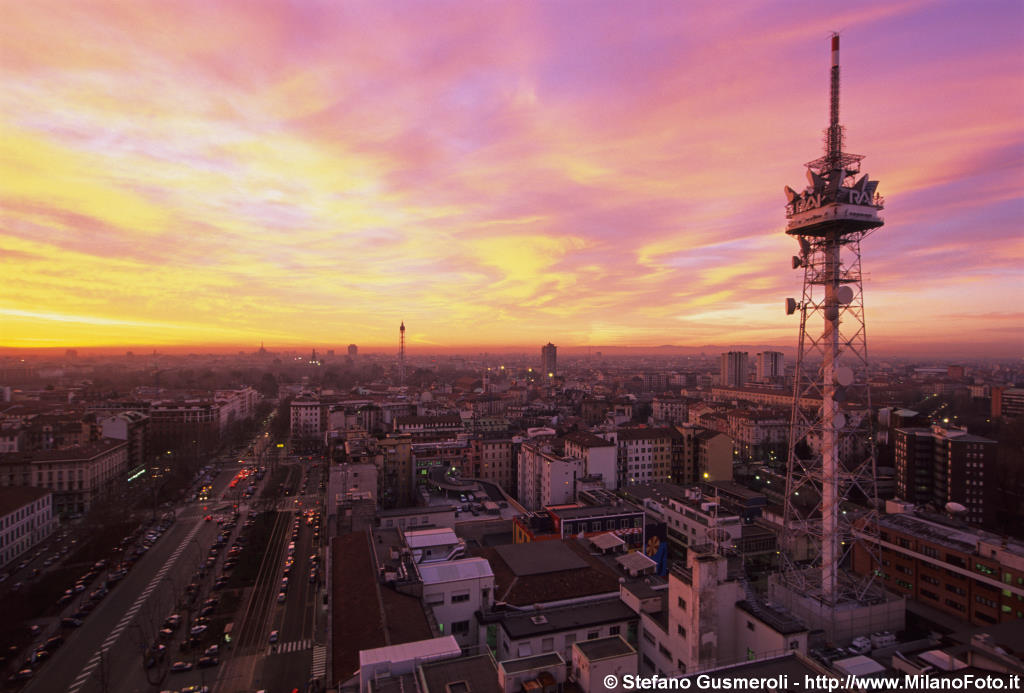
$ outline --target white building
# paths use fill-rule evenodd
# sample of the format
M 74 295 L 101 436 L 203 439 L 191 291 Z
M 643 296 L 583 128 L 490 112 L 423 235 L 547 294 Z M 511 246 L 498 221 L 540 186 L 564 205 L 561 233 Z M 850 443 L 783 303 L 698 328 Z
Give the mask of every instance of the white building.
M 359 693 L 369 693 L 373 684 L 382 679 L 414 674 L 418 665 L 432 661 L 454 659 L 461 656 L 461 648 L 455 638 L 450 635 L 440 637 L 359 651 Z
M 321 402 L 317 396 L 311 393 L 304 393 L 291 401 L 290 409 L 291 437 L 305 439 L 319 439 L 323 437 L 326 431 L 326 417 L 327 405 Z
M 412 529 L 403 532 L 404 539 L 416 563 L 431 563 L 441 561 L 450 561 L 460 558 L 464 555 L 466 547 L 465 541 L 458 537 L 451 528 L 438 527 L 434 528 L 416 530 Z
M 589 432 L 575 431 L 564 435 L 564 452 L 566 457 L 584 459 L 584 471 L 587 476 L 600 476 L 606 489 L 615 491 L 618 487 L 617 460 L 617 452 L 615 443 L 611 442 Z
M 584 460 L 576 457 L 566 457 L 553 451 L 550 438 L 543 437 L 523 442 L 520 449 L 518 462 L 519 482 L 519 501 L 528 510 L 538 510 L 548 505 L 556 505 L 574 502 L 576 494 L 576 480 L 585 475 Z
M 476 625 L 475 613 L 482 610 L 489 610 L 494 600 L 494 576 L 489 563 L 485 558 L 472 557 L 431 563 L 419 563 L 417 567 L 423 587 L 423 604 L 431 610 L 441 632 L 455 637 L 461 646 L 468 647 L 478 644 L 479 629 Z
M 786 650 L 807 651 L 808 629 L 795 617 L 756 601 L 739 576 L 729 570 L 727 559 L 719 554 L 692 552 L 688 554 L 686 567 L 676 564 L 669 574 L 668 619 L 661 619 L 645 613 L 641 615 L 641 672 L 657 671 L 666 675 L 692 673 L 742 661 L 757 659 Z
M 572 661 L 572 646 L 579 642 L 628 634 L 631 625 L 636 623 L 637 615 L 617 597 L 610 599 L 582 601 L 571 605 L 518 612 L 505 612 L 491 616 L 496 620 L 496 659 L 500 661 L 548 653 L 557 653 L 567 662 Z
M 573 645 L 571 667 L 573 679 L 584 693 L 594 693 L 628 689 L 622 687 L 623 677 L 627 674 L 636 674 L 638 670 L 638 653 L 620 634 L 610 637 L 578 642 Z M 614 688 L 608 688 L 606 682 L 611 676 L 620 683 Z

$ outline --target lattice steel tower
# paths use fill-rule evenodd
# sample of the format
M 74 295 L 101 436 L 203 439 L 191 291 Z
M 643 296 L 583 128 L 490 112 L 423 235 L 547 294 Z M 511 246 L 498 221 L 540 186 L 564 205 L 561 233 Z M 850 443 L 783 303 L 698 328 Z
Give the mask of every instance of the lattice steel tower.
M 849 570 L 854 542 L 859 542 L 877 559 L 877 522 L 878 504 L 870 395 L 867 382 L 867 359 L 860 242 L 884 223 L 879 214 L 884 200 L 875 192 L 878 184 L 860 171 L 862 156 L 843 152 L 844 129 L 839 123 L 839 35 L 831 35 L 830 121 L 825 133 L 824 156 L 806 164 L 809 186 L 799 193 L 787 186 L 787 232 L 799 241 L 800 253 L 792 259 L 794 269 L 804 268 L 802 300 L 787 299 L 787 314 L 800 313 L 800 328 L 789 439 L 785 509 L 786 549 L 783 562 L 785 582 L 793 592 L 818 600 L 824 608 L 834 610 L 843 603 L 866 603 L 873 576 L 857 579 Z

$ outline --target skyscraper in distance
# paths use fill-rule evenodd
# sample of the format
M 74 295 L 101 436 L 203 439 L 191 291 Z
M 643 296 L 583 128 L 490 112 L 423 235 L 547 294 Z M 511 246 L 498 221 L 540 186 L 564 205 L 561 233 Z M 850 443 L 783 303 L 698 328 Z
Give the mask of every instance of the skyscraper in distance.
M 748 352 L 743 352 L 734 351 L 721 354 L 720 371 L 721 386 L 741 388 L 746 384 L 748 365 Z
M 550 342 L 541 348 L 541 369 L 544 374 L 552 377 L 557 375 L 557 347 Z
M 755 376 L 757 381 L 761 383 L 768 383 L 780 381 L 784 374 L 784 356 L 782 352 L 774 351 L 764 351 L 756 354 L 755 365 Z

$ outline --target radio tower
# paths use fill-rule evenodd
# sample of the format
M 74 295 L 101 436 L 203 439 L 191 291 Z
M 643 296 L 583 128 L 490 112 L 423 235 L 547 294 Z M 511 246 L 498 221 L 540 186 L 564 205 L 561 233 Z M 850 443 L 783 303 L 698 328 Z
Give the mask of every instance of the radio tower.
M 816 601 L 815 613 L 821 619 L 835 623 L 840 610 L 870 603 L 871 577 L 856 579 L 849 570 L 855 541 L 877 559 L 877 495 L 870 395 L 867 383 L 867 359 L 860 242 L 884 223 L 879 214 L 884 202 L 875 192 L 878 183 L 859 171 L 862 156 L 843 152 L 844 129 L 839 122 L 839 35 L 831 35 L 830 120 L 824 139 L 824 156 L 806 164 L 809 186 L 799 193 L 786 186 L 787 233 L 797 239 L 801 253 L 791 259 L 793 267 L 804 271 L 802 300 L 787 299 L 787 314 L 800 313 L 800 327 L 788 451 L 786 493 L 784 505 L 786 548 L 783 561 L 783 582 L 791 593 Z M 836 638 L 841 638 L 835 630 L 825 629 Z
M 405 356 L 405 330 L 404 319 L 400 326 L 400 341 L 399 364 L 399 369 L 400 385 L 404 387 L 406 379 Z

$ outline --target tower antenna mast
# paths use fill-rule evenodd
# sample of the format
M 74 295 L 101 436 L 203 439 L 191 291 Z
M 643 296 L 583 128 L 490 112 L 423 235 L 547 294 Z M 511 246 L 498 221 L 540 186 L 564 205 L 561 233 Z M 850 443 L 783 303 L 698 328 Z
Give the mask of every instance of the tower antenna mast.
M 791 592 L 815 598 L 833 622 L 841 603 L 863 603 L 871 586 L 871 576 L 861 581 L 849 579 L 853 545 L 861 539 L 875 537 L 873 550 L 877 554 L 877 519 L 878 505 L 868 377 L 860 241 L 885 222 L 879 215 L 884 201 L 875 193 L 878 183 L 859 173 L 863 156 L 844 152 L 844 129 L 839 120 L 839 35 L 831 35 L 829 122 L 824 138 L 824 156 L 806 164 L 809 186 L 799 193 L 786 186 L 787 233 L 798 240 L 800 251 L 792 260 L 793 268 L 804 270 L 802 300 L 786 299 L 787 314 L 800 313 L 800 327 L 790 425 L 785 502 L 785 537 L 789 543 L 783 559 L 784 579 Z M 857 513 L 848 503 L 852 500 L 868 510 Z

